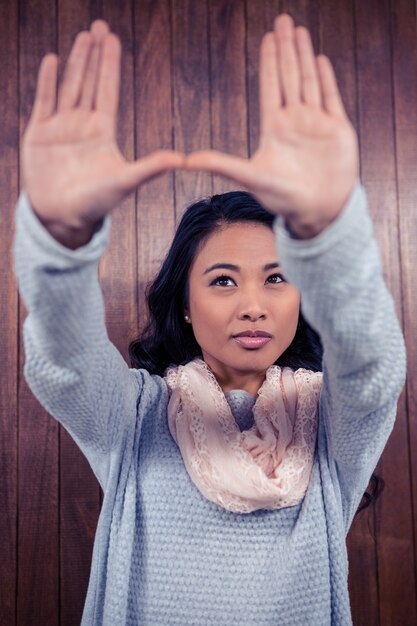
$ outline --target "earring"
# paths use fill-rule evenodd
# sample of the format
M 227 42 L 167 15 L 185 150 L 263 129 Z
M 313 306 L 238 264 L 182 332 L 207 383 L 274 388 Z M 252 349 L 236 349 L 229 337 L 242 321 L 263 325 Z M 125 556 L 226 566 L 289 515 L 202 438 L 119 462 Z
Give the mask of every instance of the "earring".
M 190 318 L 187 313 L 186 315 L 185 313 L 184 318 L 184 319 L 186 322 L 190 322 Z

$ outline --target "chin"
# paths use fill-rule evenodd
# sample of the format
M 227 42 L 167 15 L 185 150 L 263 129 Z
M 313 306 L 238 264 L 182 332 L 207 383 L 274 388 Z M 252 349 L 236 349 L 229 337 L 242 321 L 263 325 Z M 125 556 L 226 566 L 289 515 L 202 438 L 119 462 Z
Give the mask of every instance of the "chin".
M 231 365 L 238 369 L 244 369 L 250 371 L 259 371 L 268 369 L 272 365 L 273 365 L 280 355 L 270 355 L 262 354 L 260 350 L 247 350 L 246 352 L 238 357 L 231 359 Z

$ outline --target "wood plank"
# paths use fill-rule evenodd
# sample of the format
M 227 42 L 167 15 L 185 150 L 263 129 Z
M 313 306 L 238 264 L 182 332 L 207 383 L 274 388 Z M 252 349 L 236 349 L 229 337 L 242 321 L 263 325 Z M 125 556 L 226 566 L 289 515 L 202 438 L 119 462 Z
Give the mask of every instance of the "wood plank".
M 173 125 L 172 102 L 170 0 L 141 0 L 134 4 L 135 78 L 135 149 L 137 159 L 157 149 L 173 149 L 172 129 Z M 175 226 L 173 173 L 167 173 L 143 186 L 137 194 L 137 223 L 136 227 L 138 247 L 138 276 L 136 282 L 138 286 L 138 309 L 139 321 L 136 328 L 142 328 L 147 318 L 147 308 L 145 304 L 144 290 L 148 282 L 158 271 L 171 241 Z
M 60 50 L 65 53 L 76 30 L 89 27 L 90 20 L 102 15 L 121 37 L 124 48 L 119 135 L 121 149 L 129 159 L 162 146 L 189 150 L 210 145 L 207 120 L 212 119 L 212 147 L 243 155 L 256 149 L 259 120 L 257 97 L 257 68 L 260 37 L 278 12 L 288 9 L 298 22 L 313 29 L 313 40 L 333 61 L 348 114 L 360 133 L 363 180 L 367 189 L 388 283 L 394 294 L 399 314 L 403 305 L 409 364 L 407 395 L 402 400 L 394 432 L 376 471 L 386 479 L 386 488 L 377 506 L 357 515 L 348 538 L 352 608 L 355 625 L 416 624 L 415 548 L 411 536 L 417 520 L 417 465 L 410 453 L 417 445 L 416 339 L 417 333 L 414 269 L 417 260 L 415 244 L 416 222 L 416 83 L 409 78 L 416 75 L 415 6 L 411 1 L 354 3 L 354 15 L 349 0 L 330 7 L 328 3 L 266 1 L 262 3 L 212 0 L 209 4 L 209 40 L 204 33 L 205 3 L 193 3 L 189 0 L 144 0 L 119 6 L 110 0 L 86 4 L 61 0 L 58 10 Z M 20 346 L 19 379 L 1 377 L 0 400 L 4 453 L 0 451 L 1 474 L 8 491 L 1 490 L 3 544 L 0 571 L 0 624 L 42 624 L 79 623 L 89 572 L 90 556 L 100 501 L 99 487 L 82 454 L 62 428 L 59 475 L 58 424 L 42 410 L 22 379 L 23 349 L 13 337 L 27 313 L 10 281 L 10 248 L 8 244 L 17 189 L 17 125 L 13 81 L 17 80 L 17 39 L 9 36 L 17 19 L 16 7 L 8 7 L 0 27 L 0 56 L 7 59 L 8 74 L 1 74 L 3 142 L 0 188 L 8 210 L 1 221 L 0 246 L 7 242 L 3 256 L 1 318 L 8 333 L 0 348 L 6 372 L 14 372 Z M 143 287 L 158 269 L 172 237 L 175 224 L 174 190 L 178 217 L 186 203 L 212 190 L 209 175 L 179 174 L 166 174 L 139 191 L 137 218 L 133 196 L 114 212 L 111 242 L 100 267 L 109 335 L 126 359 L 128 342 L 145 316 Z M 49 0 L 30 0 L 20 5 L 20 132 L 24 128 L 33 100 L 37 71 L 42 55 L 56 47 L 56 6 Z M 20 423 L 11 423 L 18 382 Z M 235 186 L 229 181 L 214 179 L 215 191 L 229 190 Z M 209 108 L 208 74 L 214 102 Z M 358 93 L 354 68 L 355 51 L 357 55 Z M 18 546 L 14 532 L 19 509 Z M 389 56 L 391 32 L 393 59 Z M 352 46 L 357 35 L 357 50 Z M 16 601 L 15 576 L 18 584 Z
M 282 10 L 291 14 L 295 21 L 296 26 L 303 25 L 309 29 L 316 55 L 323 52 L 331 59 L 346 110 L 354 126 L 358 130 L 358 123 L 356 113 L 356 97 L 354 43 L 352 5 L 346 1 L 331 6 L 324 2 L 308 2 L 301 0 L 295 3 L 289 1 L 281 3 Z M 378 613 L 378 606 L 375 547 L 373 539 L 373 510 L 367 510 L 354 522 L 347 541 L 349 556 L 349 586 L 354 624 L 376 624 L 375 617 Z
M 189 153 L 195 150 L 211 148 L 210 135 L 210 114 L 209 71 L 207 15 L 207 3 L 190 0 L 172 0 L 172 53 L 174 120 L 174 140 L 176 149 L 185 153 Z M 175 175 L 175 197 L 177 222 L 187 205 L 201 198 L 212 194 L 212 175 L 201 172 L 185 172 L 177 171 Z
M 47 624 L 53 626 L 59 624 L 59 572 L 58 465 L 58 424 L 41 407 L 32 394 L 23 378 L 22 372 L 24 357 L 22 342 L 20 346 L 19 445 L 18 544 L 18 573 L 17 624 Z M 20 132 L 24 130 L 32 107 L 39 65 L 42 57 L 47 53 L 56 49 L 56 4 L 51 0 L 33 0 L 20 4 Z M 26 317 L 25 308 L 21 302 L 20 321 Z
M 318 31 L 318 10 L 317 1 L 305 0 L 272 0 L 259 4 L 246 0 L 247 57 L 247 70 L 248 100 L 249 153 L 253 154 L 257 147 L 259 135 L 259 94 L 258 84 L 259 48 L 262 37 L 265 32 L 273 30 L 275 17 L 284 12 L 289 13 L 295 21 L 295 26 L 304 25 L 309 29 L 313 40 L 313 45 L 318 49 L 319 40 Z
M 245 4 L 244 0 L 209 0 L 209 33 L 211 70 L 210 74 L 211 84 L 211 121 L 212 143 L 213 149 L 220 150 L 237 156 L 248 157 L 248 152 L 246 66 Z M 213 179 L 213 193 L 220 193 L 241 188 L 237 184 L 216 175 Z
M 280 0 L 271 0 L 258 4 L 250 0 L 246 0 L 246 5 L 245 10 L 246 14 L 245 27 L 246 28 L 247 80 L 248 130 L 248 152 L 251 156 L 257 149 L 259 142 L 259 53 L 261 41 L 264 34 L 273 29 L 274 19 L 280 14 Z
M 128 350 L 129 337 L 137 332 L 137 304 L 136 300 L 137 258 L 136 209 L 135 196 L 133 192 L 123 203 L 112 212 L 112 232 L 109 246 L 100 264 L 100 280 L 104 295 L 106 311 L 106 323 L 110 339 L 129 363 Z M 118 144 L 121 151 L 128 161 L 135 160 L 135 114 L 134 105 L 135 101 L 134 76 L 134 37 L 132 19 L 132 3 L 116 3 L 111 0 L 102 0 L 102 16 L 109 24 L 111 28 L 120 38 L 122 45 L 122 65 L 118 125 Z
M 71 437 L 63 427 L 59 426 L 60 434 L 60 499 L 59 504 L 60 526 L 60 610 L 61 626 L 70 626 L 80 623 L 89 577 L 94 537 L 100 509 L 100 487 L 86 459 Z M 82 30 L 88 30 L 92 20 L 101 16 L 80 0 L 71 1 L 61 0 L 58 4 L 58 33 L 59 75 L 61 80 L 65 64 L 77 33 Z
M 415 181 L 417 180 L 417 107 L 417 83 L 416 4 L 411 0 L 401 0 L 391 3 L 390 25 L 392 38 L 393 70 L 392 74 L 393 86 L 394 126 L 396 153 L 397 194 L 399 213 L 401 269 L 404 328 L 408 357 L 408 374 L 405 398 L 408 415 L 410 462 L 411 468 L 410 475 L 403 463 L 396 468 L 396 474 L 401 474 L 403 482 L 410 483 L 414 537 L 417 537 L 417 465 L 415 452 L 417 448 L 417 305 L 416 283 L 417 251 L 416 243 L 417 227 L 417 189 Z M 414 608 L 409 615 L 407 624 L 416 623 L 417 588 L 415 582 L 408 602 L 414 602 Z M 414 540 L 414 554 L 410 551 L 406 562 L 414 560 L 414 573 L 417 569 L 417 545 Z M 398 594 L 395 598 L 395 605 L 401 604 L 408 588 L 397 588 Z M 410 492 L 404 489 L 400 495 L 403 500 L 410 501 Z M 392 508 L 393 516 L 396 517 L 396 509 Z M 407 457 L 405 448 L 402 453 Z M 397 533 L 397 541 L 401 540 Z M 402 578 L 407 574 L 403 572 Z
M 392 101 L 392 66 L 390 34 L 390 3 L 371 0 L 365 5 L 359 1 L 355 2 L 355 25 L 357 46 L 359 121 L 359 131 L 361 139 L 362 177 L 367 191 L 377 239 L 381 252 L 386 280 L 396 302 L 398 312 L 401 316 L 401 291 L 398 238 L 398 214 L 396 186 L 395 140 Z M 412 516 L 410 501 L 409 467 L 407 423 L 403 402 L 401 402 L 394 430 L 376 470 L 386 481 L 385 491 L 376 504 L 376 526 L 380 620 L 380 625 L 416 623 L 415 588 L 413 553 Z
M 355 58 L 353 12 L 351 3 L 347 1 L 341 2 L 336 5 L 331 6 L 323 0 L 320 0 L 318 10 L 319 19 L 317 41 L 317 53 L 323 53 L 329 56 L 335 71 L 338 85 L 347 114 L 354 127 L 358 130 L 356 77 Z
M 376 543 L 375 504 L 356 514 L 347 538 L 349 569 L 349 576 L 348 581 L 353 623 L 357 626 L 379 626 L 378 566 L 376 551 Z
M 18 24 L 17 5 L 13 2 L 2 14 L 0 25 L 0 57 L 2 64 L 0 75 L 0 135 L 2 142 L 0 153 L 0 195 L 2 199 L 2 216 L 0 224 L 0 358 L 2 365 L 2 374 L 0 378 L 0 535 L 2 539 L 0 550 L 0 624 L 15 626 L 16 622 L 15 601 L 17 593 L 16 583 L 17 571 L 16 555 L 17 543 L 16 525 L 17 527 L 18 461 L 17 436 L 18 423 L 17 404 L 18 382 L 16 375 L 18 368 L 18 295 L 13 269 L 12 241 L 14 234 L 14 208 L 18 193 L 19 102 L 18 97 Z
M 373 507 L 359 513 L 354 520 L 347 539 L 349 566 L 349 588 L 353 620 L 354 624 L 370 626 L 378 624 L 378 602 L 377 569 L 375 537 L 375 513 Z M 353 12 L 351 2 L 342 2 L 330 7 L 326 2 L 321 2 L 319 11 L 320 19 L 319 29 L 320 39 L 320 50 L 329 56 L 333 64 L 344 104 L 349 118 L 357 131 L 359 131 L 357 113 L 357 100 Z

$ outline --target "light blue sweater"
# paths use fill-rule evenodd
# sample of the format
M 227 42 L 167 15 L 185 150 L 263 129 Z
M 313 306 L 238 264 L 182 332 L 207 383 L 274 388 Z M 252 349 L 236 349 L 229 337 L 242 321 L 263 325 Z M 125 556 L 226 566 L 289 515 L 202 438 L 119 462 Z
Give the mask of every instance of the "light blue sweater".
M 231 513 L 204 498 L 188 477 L 178 448 L 167 427 L 167 390 L 164 380 L 143 370 L 130 369 L 107 336 L 102 294 L 98 279 L 98 263 L 106 248 L 111 228 L 111 216 L 105 217 L 88 244 L 72 252 L 51 237 L 34 214 L 23 191 L 16 208 L 15 269 L 20 292 L 29 312 L 24 324 L 25 378 L 38 401 L 66 428 L 86 456 L 105 494 L 95 538 L 91 573 L 81 626 L 299 626 L 352 625 L 347 583 L 348 567 L 345 538 L 356 510 L 394 425 L 397 400 L 405 377 L 405 350 L 393 304 L 382 278 L 380 260 L 366 208 L 366 194 L 358 182 L 340 216 L 318 237 L 305 241 L 291 239 L 279 217 L 275 223 L 279 256 L 287 278 L 301 289 L 304 315 L 320 333 L 324 346 L 324 383 L 321 397 L 318 440 L 309 487 L 300 505 L 272 511 L 262 510 L 247 514 Z M 226 394 L 240 428 L 250 425 L 254 397 L 240 390 Z

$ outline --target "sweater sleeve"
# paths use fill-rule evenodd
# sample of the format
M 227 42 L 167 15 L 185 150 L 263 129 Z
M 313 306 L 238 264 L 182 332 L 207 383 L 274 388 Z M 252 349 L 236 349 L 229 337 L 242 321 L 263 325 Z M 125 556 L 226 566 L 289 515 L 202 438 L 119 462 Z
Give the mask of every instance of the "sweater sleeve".
M 383 279 L 380 258 L 367 208 L 367 198 L 363 187 L 358 180 L 340 216 L 326 229 L 314 239 L 302 240 L 291 238 L 281 217 L 275 220 L 278 252 L 286 277 L 300 289 L 303 314 L 311 325 L 320 335 L 324 350 L 323 359 L 323 384 L 320 401 L 320 418 L 326 434 L 327 455 L 331 473 L 340 490 L 345 527 L 347 532 L 374 469 L 382 453 L 395 422 L 398 398 L 404 383 L 405 373 L 405 347 L 392 299 Z
M 135 428 L 137 396 L 140 390 L 141 377 L 137 371 L 129 369 L 122 356 L 108 338 L 105 323 L 104 303 L 98 277 L 98 263 L 107 246 L 112 220 L 108 215 L 99 223 L 90 242 L 75 250 L 67 248 L 54 239 L 44 227 L 31 208 L 27 194 L 22 190 L 15 211 L 14 266 L 19 291 L 29 313 L 22 327 L 25 353 L 24 375 L 29 387 L 42 406 L 65 427 L 87 458 L 104 490 L 111 460 L 119 453 L 127 433 Z

